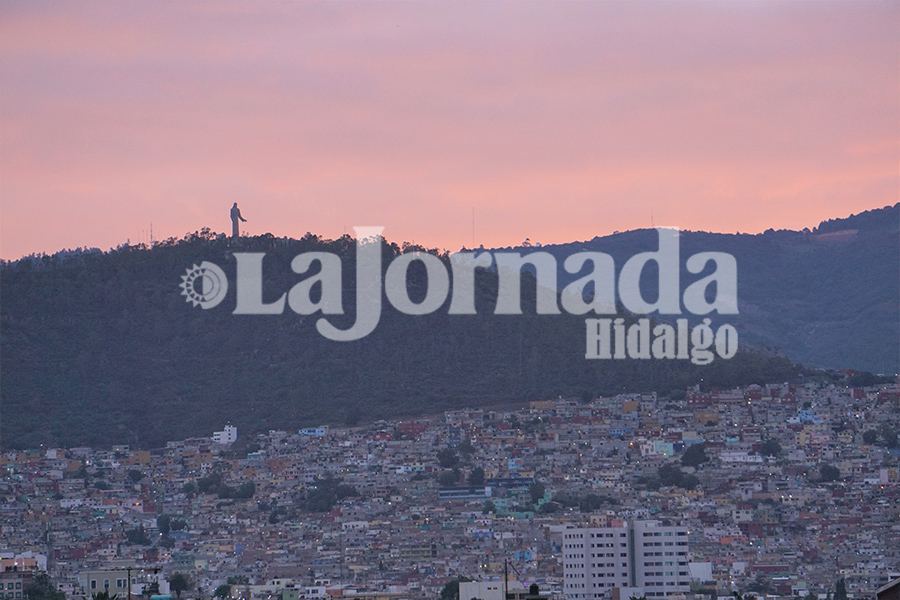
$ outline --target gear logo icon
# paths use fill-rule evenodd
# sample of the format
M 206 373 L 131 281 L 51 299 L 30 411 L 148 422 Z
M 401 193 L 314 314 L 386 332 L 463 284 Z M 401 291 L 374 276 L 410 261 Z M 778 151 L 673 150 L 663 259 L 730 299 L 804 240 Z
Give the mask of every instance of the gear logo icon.
M 200 265 L 195 264 L 186 270 L 185 275 L 181 276 L 181 282 L 179 286 L 181 290 L 181 295 L 185 297 L 186 302 L 190 303 L 195 307 L 199 306 L 205 310 L 213 308 L 222 302 L 227 293 L 228 283 L 226 275 L 218 265 L 204 260 Z

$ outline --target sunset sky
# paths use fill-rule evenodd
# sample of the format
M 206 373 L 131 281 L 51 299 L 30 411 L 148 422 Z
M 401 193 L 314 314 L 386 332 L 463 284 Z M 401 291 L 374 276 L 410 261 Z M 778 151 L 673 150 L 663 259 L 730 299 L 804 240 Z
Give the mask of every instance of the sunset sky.
M 546 243 L 570 241 L 654 224 L 706 230 L 756 232 L 771 227 L 797 228 L 897 201 L 900 2 L 565 2 L 244 2 L 43 3 L 30 0 L 0 4 L 0 256 L 7 258 L 77 246 L 109 247 L 146 238 L 151 221 L 157 240 L 207 227 L 226 232 L 231 202 L 240 202 L 248 232 L 300 236 L 308 230 L 334 238 L 355 225 L 385 225 L 388 238 L 453 249 L 473 242 L 472 215 L 477 243 L 506 246 L 528 238 Z

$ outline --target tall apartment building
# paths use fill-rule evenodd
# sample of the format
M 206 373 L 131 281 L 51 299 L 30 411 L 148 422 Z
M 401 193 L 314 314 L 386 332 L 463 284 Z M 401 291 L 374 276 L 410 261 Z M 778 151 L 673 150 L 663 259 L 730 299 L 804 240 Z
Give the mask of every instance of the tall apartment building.
M 663 525 L 658 521 L 637 521 L 633 523 L 634 574 L 634 587 L 643 588 L 647 597 L 664 597 L 669 595 L 686 593 L 690 591 L 688 532 L 684 526 Z
M 614 587 L 626 591 L 625 597 L 633 593 L 651 598 L 660 598 L 688 593 L 690 589 L 688 538 L 687 528 L 679 526 L 664 525 L 659 521 L 646 520 L 629 523 L 614 521 L 603 527 L 575 528 L 563 530 L 564 592 L 567 600 L 592 600 L 608 597 Z

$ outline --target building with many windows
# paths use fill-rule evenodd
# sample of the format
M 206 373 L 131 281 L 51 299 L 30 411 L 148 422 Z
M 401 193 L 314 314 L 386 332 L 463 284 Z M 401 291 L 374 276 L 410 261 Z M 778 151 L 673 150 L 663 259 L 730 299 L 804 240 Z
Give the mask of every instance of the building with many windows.
M 564 592 L 567 600 L 590 600 L 611 597 L 613 589 L 635 591 L 649 598 L 660 598 L 689 593 L 690 587 L 688 533 L 685 527 L 664 524 L 659 521 L 644 520 L 629 523 L 614 520 L 603 527 L 569 528 L 564 530 L 562 542 L 563 550 Z
M 222 431 L 217 431 L 212 434 L 212 439 L 215 443 L 222 444 L 229 444 L 234 443 L 237 439 L 237 427 L 230 425 L 226 425 Z

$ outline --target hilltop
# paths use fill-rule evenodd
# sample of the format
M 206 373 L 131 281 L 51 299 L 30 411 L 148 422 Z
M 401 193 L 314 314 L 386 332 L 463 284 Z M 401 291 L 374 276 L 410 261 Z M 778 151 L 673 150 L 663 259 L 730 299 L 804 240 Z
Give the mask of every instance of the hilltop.
M 203 312 L 186 303 L 177 286 L 186 267 L 204 260 L 232 266 L 234 250 L 266 252 L 266 299 L 289 288 L 300 278 L 290 270 L 290 259 L 303 251 L 337 252 L 343 259 L 345 305 L 353 307 L 354 239 L 324 240 L 310 234 L 298 240 L 262 236 L 232 241 L 205 231 L 145 248 L 127 246 L 107 252 L 71 252 L 19 261 L 2 266 L 3 300 L 0 311 L 3 353 L 2 444 L 6 447 L 109 445 L 158 446 L 169 440 L 205 435 L 229 421 L 246 433 L 321 423 L 341 423 L 434 412 L 468 406 L 499 406 L 562 395 L 587 396 L 625 392 L 684 390 L 688 385 L 725 386 L 790 379 L 798 370 L 790 361 L 773 353 L 742 350 L 735 358 L 699 368 L 685 361 L 585 361 L 582 317 L 534 315 L 534 281 L 523 284 L 525 316 L 493 315 L 497 286 L 495 273 L 482 272 L 476 281 L 477 316 L 448 315 L 444 309 L 420 318 L 403 315 L 386 306 L 378 330 L 359 342 L 330 342 L 314 331 L 314 319 L 287 312 L 278 316 L 235 316 L 227 306 Z M 423 272 L 410 270 L 409 288 L 414 295 L 424 289 Z M 384 243 L 385 264 L 405 248 Z

